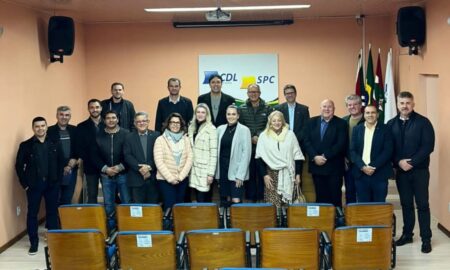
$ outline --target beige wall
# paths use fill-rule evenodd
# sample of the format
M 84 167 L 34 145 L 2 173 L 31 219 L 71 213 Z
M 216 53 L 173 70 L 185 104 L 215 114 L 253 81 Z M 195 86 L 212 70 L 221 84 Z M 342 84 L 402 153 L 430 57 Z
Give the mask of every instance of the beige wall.
M 449 64 L 450 54 L 448 50 L 450 42 L 450 25 L 447 24 L 447 20 L 450 15 L 450 1 L 444 0 L 428 0 L 425 5 L 427 22 L 427 32 L 426 43 L 420 56 L 407 56 L 407 49 L 399 49 L 397 44 L 397 55 L 399 64 L 398 83 L 398 89 L 403 90 L 409 90 L 416 95 L 416 108 L 418 112 L 426 115 L 432 118 L 436 118 L 433 123 L 436 135 L 437 146 L 431 158 L 439 164 L 432 164 L 431 176 L 430 191 L 430 200 L 432 213 L 439 221 L 443 225 L 450 230 L 450 216 L 449 212 L 450 194 L 450 184 L 448 180 L 450 176 L 450 170 L 447 168 L 450 163 L 450 126 L 447 125 L 450 112 L 450 95 L 447 93 L 450 88 L 450 68 Z M 427 75 L 437 76 L 437 87 L 430 87 L 424 84 L 424 77 L 431 77 Z M 433 98 L 433 95 L 439 98 L 437 102 L 431 107 L 426 99 Z M 437 91 L 437 93 L 432 93 L 427 95 L 426 91 Z M 432 116 L 434 111 L 437 111 L 437 117 Z
M 109 86 L 114 81 L 125 82 L 126 98 L 134 102 L 136 109 L 149 111 L 153 122 L 157 99 L 167 95 L 166 84 L 167 77 L 178 76 L 182 81 L 182 94 L 196 101 L 198 95 L 197 82 L 198 73 L 197 58 L 201 54 L 275 53 L 279 54 L 279 86 L 290 83 L 298 85 L 300 102 L 310 106 L 312 115 L 318 114 L 318 104 L 324 97 L 336 100 L 337 115 L 344 115 L 343 97 L 354 90 L 354 84 L 357 54 L 362 44 L 362 30 L 353 19 L 326 19 L 298 21 L 293 25 L 284 27 L 271 27 L 216 29 L 174 29 L 169 23 L 137 24 L 77 24 L 75 55 L 66 58 L 64 64 L 48 64 L 46 49 L 46 31 L 48 15 L 0 2 L 0 24 L 6 28 L 0 40 L 0 80 L 3 84 L 0 116 L 2 123 L 7 123 L 8 131 L 0 133 L 1 150 L 0 156 L 4 169 L 0 171 L 3 185 L 0 191 L 0 247 L 25 228 L 25 196 L 17 182 L 13 168 L 15 156 L 19 142 L 31 136 L 30 122 L 32 117 L 39 114 L 48 118 L 50 123 L 54 123 L 54 111 L 57 106 L 64 103 L 73 107 L 73 124 L 86 117 L 85 103 L 90 98 L 106 98 L 110 96 Z M 394 47 L 394 64 L 400 72 L 396 79 L 400 87 L 418 91 L 419 84 L 418 73 L 439 73 L 439 92 L 450 89 L 450 77 L 443 61 L 450 54 L 444 49 L 450 40 L 449 26 L 445 24 L 444 10 L 449 10 L 449 2 L 445 0 L 432 0 L 427 9 L 429 31 L 427 45 L 423 57 L 400 56 L 395 36 L 394 17 L 379 17 L 366 19 L 366 43 L 372 43 L 374 50 L 373 57 L 376 62 L 376 51 L 380 46 L 382 50 L 382 66 L 384 72 L 387 48 Z M 448 179 L 450 172 L 444 168 L 449 162 L 449 128 L 438 126 L 435 130 L 440 141 L 439 164 L 439 179 Z M 440 180 L 439 202 L 432 205 L 440 220 L 450 229 L 450 218 L 446 210 L 450 194 L 450 183 Z M 440 122 L 445 124 L 443 116 L 449 113 L 444 105 L 449 103 L 450 96 L 446 95 L 439 102 Z M 417 108 L 420 113 L 426 107 L 421 100 L 417 100 Z M 21 217 L 15 217 L 16 205 L 23 207 Z M 439 2 L 446 5 L 446 9 L 438 7 Z
M 1 84 L 0 121 L 4 129 L 0 133 L 0 161 L 2 165 L 0 172 L 1 185 L 0 192 L 0 247 L 25 229 L 26 202 L 25 193 L 18 183 L 14 169 L 15 158 L 19 142 L 32 136 L 31 121 L 34 116 L 40 115 L 46 117 L 50 125 L 55 123 L 56 107 L 62 104 L 66 104 L 72 107 L 75 122 L 82 119 L 81 114 L 85 112 L 86 90 L 83 25 L 76 25 L 76 42 L 74 55 L 66 58 L 64 64 L 54 63 L 49 65 L 48 58 L 46 37 L 48 16 L 31 10 L 0 2 L 0 25 L 4 27 L 4 33 L 0 38 L 0 80 Z M 16 206 L 21 206 L 22 211 L 19 217 L 16 216 Z

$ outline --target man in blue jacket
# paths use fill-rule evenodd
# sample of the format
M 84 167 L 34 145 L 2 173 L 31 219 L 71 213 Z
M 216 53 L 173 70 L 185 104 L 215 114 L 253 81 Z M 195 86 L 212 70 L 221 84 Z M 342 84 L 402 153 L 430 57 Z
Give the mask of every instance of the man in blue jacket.
M 352 171 L 355 178 L 356 194 L 358 202 L 385 202 L 388 190 L 388 180 L 392 173 L 392 169 L 391 160 L 393 148 L 393 142 L 390 129 L 382 123 L 378 122 L 379 113 L 377 107 L 373 105 L 367 105 L 364 110 L 364 123 L 356 126 L 353 130 L 350 148 L 350 155 L 353 162 Z
M 422 245 L 421 252 L 426 253 L 432 252 L 431 239 L 429 197 L 428 189 L 430 176 L 429 172 L 430 154 L 434 151 L 435 137 L 434 130 L 430 121 L 425 117 L 419 114 L 414 111 L 414 96 L 409 92 L 404 91 L 399 93 L 397 97 L 397 107 L 399 111 L 398 115 L 387 123 L 392 132 L 394 140 L 394 145 L 393 164 L 397 170 L 396 181 L 402 207 L 403 219 L 404 226 L 402 235 L 396 242 L 397 247 L 413 242 L 413 231 L 415 222 L 414 201 L 416 202 L 420 229 L 420 235 L 422 239 Z

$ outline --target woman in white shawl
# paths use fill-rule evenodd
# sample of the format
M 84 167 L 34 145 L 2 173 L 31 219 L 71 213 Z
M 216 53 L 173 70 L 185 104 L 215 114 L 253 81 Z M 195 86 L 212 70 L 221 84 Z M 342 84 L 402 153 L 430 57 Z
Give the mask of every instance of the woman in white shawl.
M 278 111 L 274 111 L 269 116 L 266 128 L 261 134 L 258 140 L 255 157 L 257 161 L 260 174 L 264 176 L 265 189 L 264 194 L 265 201 L 273 204 L 279 208 L 284 204 L 291 203 L 294 199 L 294 186 L 300 183 L 300 178 L 304 157 L 294 133 L 290 131 L 282 113 Z
M 199 103 L 194 110 L 194 115 L 188 129 L 188 133 L 193 151 L 193 164 L 190 176 L 189 186 L 194 189 L 195 189 L 197 202 L 211 202 L 212 196 L 211 184 L 213 183 L 217 161 L 217 140 L 216 129 L 211 120 L 211 114 L 208 106 L 204 103 Z

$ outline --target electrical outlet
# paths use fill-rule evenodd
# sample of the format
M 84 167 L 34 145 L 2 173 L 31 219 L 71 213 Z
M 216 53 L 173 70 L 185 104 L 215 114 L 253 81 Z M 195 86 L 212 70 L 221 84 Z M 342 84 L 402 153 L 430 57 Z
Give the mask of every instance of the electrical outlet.
M 22 207 L 18 206 L 16 208 L 16 215 L 19 216 L 20 216 L 21 212 L 21 208 Z

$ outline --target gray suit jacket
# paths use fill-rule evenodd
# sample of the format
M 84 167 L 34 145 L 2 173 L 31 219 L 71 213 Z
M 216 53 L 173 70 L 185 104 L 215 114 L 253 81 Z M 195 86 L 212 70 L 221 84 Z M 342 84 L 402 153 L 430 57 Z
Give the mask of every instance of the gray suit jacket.
M 249 180 L 249 165 L 251 157 L 252 148 L 250 130 L 245 126 L 237 122 L 236 130 L 233 138 L 231 150 L 230 163 L 228 171 L 228 180 L 234 180 L 238 179 L 241 180 Z M 215 179 L 220 179 L 220 145 L 222 137 L 227 128 L 227 124 L 219 126 L 217 129 L 218 139 L 218 154 Z

